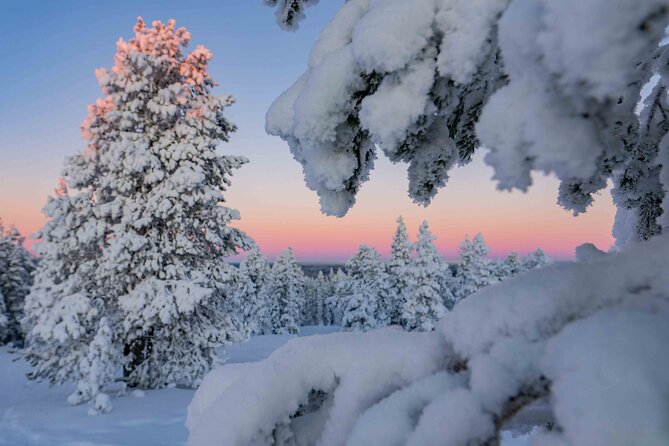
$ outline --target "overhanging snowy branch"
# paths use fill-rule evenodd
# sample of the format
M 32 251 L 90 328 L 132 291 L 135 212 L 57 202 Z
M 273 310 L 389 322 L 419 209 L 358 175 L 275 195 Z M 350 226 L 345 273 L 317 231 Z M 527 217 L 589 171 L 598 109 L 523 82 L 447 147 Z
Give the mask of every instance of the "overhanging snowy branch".
M 493 167 L 499 188 L 527 190 L 532 182 L 530 173 L 534 170 L 553 173 L 561 180 L 558 203 L 576 213 L 585 211 L 610 178 L 615 183 L 614 198 L 621 210 L 616 232 L 622 246 L 626 237 L 641 241 L 659 233 L 664 191 L 655 163 L 659 143 L 667 131 L 665 94 L 660 101 L 647 100 L 641 114 L 636 113 L 642 90 L 654 74 L 659 77 L 658 88 L 664 88 L 666 57 L 659 46 L 666 26 L 669 1 L 653 0 L 639 3 L 628 0 L 606 1 L 497 0 L 488 2 L 463 2 L 455 0 L 349 0 L 323 30 L 310 55 L 306 72 L 273 104 L 267 115 L 266 131 L 286 140 L 296 160 L 302 164 L 307 186 L 318 193 L 324 213 L 342 217 L 354 203 L 356 194 L 372 168 L 377 146 L 394 162 L 408 162 L 409 194 L 413 200 L 425 206 L 447 182 L 451 167 L 469 162 L 473 152 L 483 145 L 489 150 L 485 161 Z

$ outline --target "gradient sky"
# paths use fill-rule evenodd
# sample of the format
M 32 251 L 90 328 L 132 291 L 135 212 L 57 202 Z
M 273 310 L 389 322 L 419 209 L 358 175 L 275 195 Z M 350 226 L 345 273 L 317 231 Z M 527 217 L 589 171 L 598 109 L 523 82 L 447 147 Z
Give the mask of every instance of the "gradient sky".
M 358 197 L 358 204 L 342 219 L 320 215 L 317 196 L 303 185 L 301 169 L 282 140 L 264 133 L 264 114 L 273 100 L 299 76 L 306 66 L 307 55 L 322 26 L 332 17 L 342 0 L 325 1 L 308 11 L 308 18 L 296 34 L 277 29 L 272 10 L 263 6 L 261 0 L 208 0 L 60 1 L 0 0 L 0 163 L 0 216 L 6 224 L 14 224 L 27 235 L 35 231 L 45 220 L 39 211 L 57 184 L 64 157 L 85 148 L 78 129 L 86 113 L 86 105 L 101 96 L 93 71 L 96 67 L 111 67 L 117 38 L 129 38 L 137 15 L 148 21 L 174 19 L 192 33 L 192 47 L 202 43 L 215 54 L 209 71 L 219 84 L 216 94 L 231 93 L 238 100 L 226 114 L 240 129 L 220 151 L 247 156 L 252 162 L 237 172 L 227 196 L 228 204 L 241 212 L 242 220 L 235 225 L 247 231 L 270 257 L 291 245 L 300 261 L 340 261 L 350 257 L 361 243 L 371 244 L 387 255 L 397 216 L 403 214 L 412 236 L 423 219 L 428 219 L 437 238 L 437 245 L 448 259 L 457 257 L 457 247 L 466 234 L 482 232 L 496 257 L 514 250 L 523 253 L 540 246 L 555 258 L 572 258 L 574 247 L 588 241 L 605 250 L 614 242 L 610 233 L 614 211 L 608 191 L 601 194 L 587 214 L 576 217 L 556 205 L 557 181 L 537 173 L 534 186 L 528 194 L 499 192 L 491 180 L 492 172 L 483 162 L 481 154 L 471 165 L 454 170 L 450 181 L 427 209 L 413 204 L 407 196 L 406 166 L 392 164 L 382 157 Z

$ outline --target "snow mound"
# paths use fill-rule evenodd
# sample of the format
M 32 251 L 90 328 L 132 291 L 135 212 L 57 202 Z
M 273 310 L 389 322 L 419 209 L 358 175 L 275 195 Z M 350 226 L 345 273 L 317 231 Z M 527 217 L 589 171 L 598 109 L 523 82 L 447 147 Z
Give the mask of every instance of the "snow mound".
M 397 328 L 386 328 L 372 331 L 368 337 L 353 333 L 341 333 L 293 340 L 272 354 L 267 360 L 256 363 L 224 366 L 212 372 L 203 382 L 188 410 L 187 426 L 190 432 L 189 443 L 194 445 L 233 444 L 256 445 L 272 444 L 271 439 L 281 435 L 299 434 L 305 436 L 303 444 L 313 444 L 318 437 L 321 445 L 336 445 L 346 438 L 360 415 L 390 393 L 411 383 L 434 373 L 443 366 L 441 359 L 450 355 L 445 343 L 436 333 L 407 333 Z M 299 424 L 305 416 L 318 425 L 314 438 L 310 438 L 314 433 Z

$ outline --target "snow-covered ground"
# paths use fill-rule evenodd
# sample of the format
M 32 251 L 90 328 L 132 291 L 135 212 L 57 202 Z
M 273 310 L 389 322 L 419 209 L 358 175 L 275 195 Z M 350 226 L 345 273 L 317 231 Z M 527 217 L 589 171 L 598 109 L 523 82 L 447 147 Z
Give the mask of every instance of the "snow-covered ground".
M 140 392 L 136 397 L 131 391 L 122 397 L 113 398 L 113 411 L 107 415 L 88 416 L 88 405 L 70 406 L 65 399 L 73 390 L 73 386 L 63 386 L 49 387 L 47 383 L 38 383 L 27 379 L 24 374 L 29 371 L 29 365 L 4 347 L 0 349 L 0 446 L 42 445 L 57 446 L 125 446 L 184 445 L 188 435 L 184 425 L 186 409 L 194 394 L 193 390 L 175 388 Z M 257 361 L 266 357 L 277 348 L 295 336 L 289 335 L 256 336 L 246 343 L 231 346 L 220 354 L 228 357 L 228 363 Z M 336 327 L 303 327 L 300 336 L 305 336 L 336 331 Z
M 56 446 L 166 446 L 186 444 L 187 432 L 184 424 L 187 408 L 195 391 L 177 388 L 130 393 L 113 399 L 113 411 L 107 415 L 91 416 L 87 415 L 88 405 L 70 406 L 65 399 L 73 390 L 72 386 L 49 387 L 47 383 L 37 383 L 24 377 L 30 366 L 4 347 L 0 349 L 0 446 L 45 445 Z M 245 343 L 231 346 L 220 354 L 227 356 L 227 363 L 253 362 L 266 358 L 276 349 L 296 336 L 290 335 L 256 336 Z M 337 327 L 303 327 L 299 336 L 309 336 L 337 331 Z M 527 437 L 513 437 L 509 434 L 505 439 L 504 446 L 519 446 L 527 444 Z

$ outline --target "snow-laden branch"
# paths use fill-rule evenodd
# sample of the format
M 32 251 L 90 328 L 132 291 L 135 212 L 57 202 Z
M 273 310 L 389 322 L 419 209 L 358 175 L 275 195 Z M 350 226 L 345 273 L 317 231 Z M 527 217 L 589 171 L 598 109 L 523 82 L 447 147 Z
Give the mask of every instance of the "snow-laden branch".
M 554 174 L 561 180 L 559 203 L 576 213 L 585 211 L 592 202 L 593 194 L 605 188 L 609 178 L 615 182 L 614 197 L 620 211 L 617 237 L 624 246 L 627 232 L 637 241 L 659 233 L 664 189 L 656 162 L 659 143 L 668 130 L 664 47 L 659 47 L 667 22 L 668 1 L 596 0 L 585 2 L 578 0 L 497 0 L 482 2 L 451 0 L 349 0 L 323 30 L 310 55 L 306 72 L 274 102 L 267 115 L 266 131 L 287 141 L 295 159 L 302 164 L 307 186 L 318 193 L 324 213 L 342 217 L 354 203 L 357 192 L 368 177 L 379 148 L 394 162 L 408 162 L 409 194 L 417 203 L 427 204 L 448 180 L 450 168 L 470 161 L 472 153 L 482 145 L 490 149 L 485 161 L 491 165 L 499 188 L 528 190 L 533 169 Z M 654 74 L 659 80 L 637 113 L 642 90 Z
M 317 4 L 320 0 L 263 0 L 263 3 L 268 6 L 276 9 L 276 20 L 278 25 L 285 30 L 293 31 L 298 29 L 300 20 L 301 22 L 305 17 L 304 9 Z

